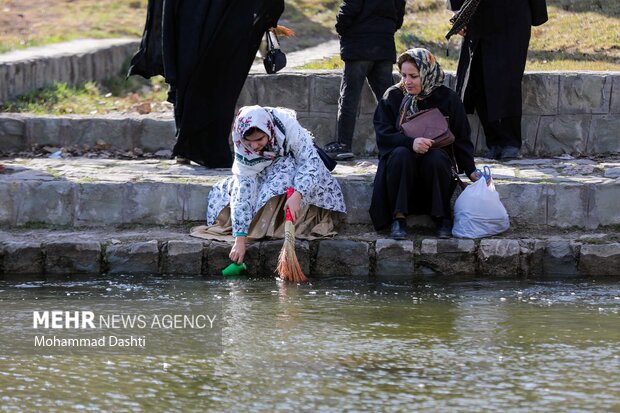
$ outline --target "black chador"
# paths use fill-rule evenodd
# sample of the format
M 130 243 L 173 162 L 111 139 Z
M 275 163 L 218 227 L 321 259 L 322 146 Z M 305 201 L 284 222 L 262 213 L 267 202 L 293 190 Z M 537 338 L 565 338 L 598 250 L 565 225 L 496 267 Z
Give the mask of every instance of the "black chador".
M 457 91 L 462 98 L 468 114 L 477 111 L 484 128 L 488 146 L 510 146 L 518 148 L 521 146 L 521 123 L 522 107 L 521 84 L 526 62 L 532 25 L 539 25 L 547 21 L 546 0 L 482 0 L 468 24 L 459 59 L 457 73 Z M 464 0 L 451 0 L 451 6 L 454 11 L 463 5 Z
M 162 75 L 170 86 L 169 101 L 174 104 L 177 141 L 172 155 L 188 159 L 210 168 L 226 168 L 232 165 L 229 138 L 236 103 L 257 52 L 262 37 L 267 29 L 275 26 L 284 9 L 284 0 L 149 0 L 146 24 L 140 48 L 132 60 L 129 75 L 137 74 L 147 78 L 156 75 Z

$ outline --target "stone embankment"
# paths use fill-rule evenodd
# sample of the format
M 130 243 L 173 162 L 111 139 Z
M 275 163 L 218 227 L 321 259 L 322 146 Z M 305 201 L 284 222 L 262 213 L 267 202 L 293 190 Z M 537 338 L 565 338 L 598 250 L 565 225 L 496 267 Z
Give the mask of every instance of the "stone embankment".
M 0 234 L 0 275 L 17 277 L 33 275 L 35 279 L 64 277 L 68 274 L 86 275 L 150 273 L 155 274 L 195 274 L 216 275 L 228 262 L 229 244 L 191 238 L 188 234 L 191 223 L 200 224 L 204 219 L 207 195 L 211 186 L 230 172 L 181 165 L 165 160 L 128 161 L 91 159 L 18 159 L 6 161 L 7 171 L 0 175 L 0 223 L 6 230 Z M 370 160 L 341 163 L 334 172 L 342 186 L 349 212 L 339 223 L 340 235 L 332 240 L 299 241 L 298 254 L 305 270 L 314 277 L 349 276 L 382 279 L 443 274 L 538 277 L 588 275 L 616 275 L 620 266 L 620 241 L 617 230 L 619 225 L 620 161 L 600 163 L 590 160 L 522 160 L 500 163 L 478 158 L 478 164 L 488 164 L 493 168 L 497 188 L 511 217 L 511 230 L 499 237 L 480 240 L 455 239 L 441 240 L 434 238 L 425 219 L 409 221 L 414 229 L 408 241 L 393 241 L 371 230 L 367 212 L 376 164 Z M 270 275 L 282 241 L 255 242 L 249 249 L 247 261 L 252 275 Z M 48 230 L 31 230 L 42 226 Z
M 314 277 L 343 276 L 376 279 L 423 277 L 442 274 L 520 277 L 535 277 L 620 275 L 620 138 L 620 73 L 529 73 L 524 78 L 524 159 L 505 162 L 476 158 L 478 166 L 491 165 L 497 189 L 511 219 L 511 229 L 501 236 L 480 240 L 434 238 L 427 217 L 409 220 L 412 233 L 408 240 L 394 241 L 372 231 L 368 211 L 377 157 L 341 163 L 334 172 L 342 187 L 349 211 L 338 223 L 339 236 L 331 240 L 298 241 L 298 255 L 305 271 Z M 208 192 L 212 185 L 230 172 L 177 164 L 167 159 L 95 159 L 68 156 L 70 147 L 85 152 L 96 147 L 131 153 L 140 158 L 144 152 L 168 154 L 174 142 L 174 125 L 171 115 L 85 117 L 0 114 L 0 152 L 11 156 L 0 160 L 6 167 L 0 178 L 0 277 L 23 279 L 56 279 L 107 274 L 131 274 L 216 275 L 228 262 L 230 244 L 190 238 L 189 227 L 203 222 Z M 238 104 L 258 104 L 295 108 L 301 121 L 322 145 L 335 138 L 340 73 L 329 71 L 250 75 Z M 63 64 L 36 59 L 29 63 L 36 76 L 27 78 L 0 62 L 0 88 L 9 81 L 14 94 L 18 84 L 32 87 L 46 82 L 35 80 L 63 67 L 75 81 L 91 80 L 112 70 L 86 52 L 83 56 L 68 56 Z M 375 103 L 369 88 L 365 89 L 355 134 L 355 153 L 371 155 L 377 152 L 371 118 Z M 281 241 L 267 241 L 251 244 L 247 258 L 251 275 L 272 275 Z M 61 159 L 17 157 L 19 153 L 29 153 L 33 146 L 62 151 Z M 472 116 L 472 141 L 481 155 L 485 138 L 476 118 Z M 452 74 L 445 82 L 453 87 Z M 136 43 L 128 46 L 134 52 Z
M 137 51 L 140 41 L 136 39 L 83 39 L 70 42 L 61 43 L 0 54 L 0 104 L 23 94 L 57 83 L 66 83 L 72 85 L 90 81 L 101 81 L 121 72 L 123 66 L 131 55 Z
M 351 277 L 374 280 L 410 280 L 416 278 L 446 276 L 481 276 L 497 278 L 525 278 L 544 279 L 583 276 L 616 276 L 620 267 L 620 243 L 618 237 L 603 233 L 548 235 L 527 236 L 515 234 L 479 240 L 459 239 L 437 239 L 429 235 L 419 235 L 408 240 L 397 241 L 369 232 L 327 240 L 297 241 L 296 252 L 303 270 L 313 278 L 338 277 Z M 220 278 L 220 270 L 230 263 L 228 255 L 232 244 L 191 238 L 186 231 L 173 228 L 127 230 L 32 230 L 0 234 L 0 276 L 8 280 L 72 280 L 104 275 L 134 274 L 163 275 L 201 275 Z M 248 276 L 273 277 L 282 240 L 249 243 L 245 261 L 248 266 Z

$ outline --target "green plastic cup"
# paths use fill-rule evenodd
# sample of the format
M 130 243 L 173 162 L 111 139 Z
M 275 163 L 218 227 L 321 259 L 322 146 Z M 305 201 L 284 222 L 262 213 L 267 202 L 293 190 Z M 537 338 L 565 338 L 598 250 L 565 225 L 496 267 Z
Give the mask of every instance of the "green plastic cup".
M 247 267 L 245 263 L 238 264 L 235 262 L 232 263 L 222 270 L 222 275 L 225 276 L 236 276 L 243 275 L 247 271 Z

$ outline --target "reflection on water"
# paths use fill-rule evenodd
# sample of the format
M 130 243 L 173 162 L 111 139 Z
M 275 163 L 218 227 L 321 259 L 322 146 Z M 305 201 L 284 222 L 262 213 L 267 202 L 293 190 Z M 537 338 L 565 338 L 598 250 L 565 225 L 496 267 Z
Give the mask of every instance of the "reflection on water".
M 300 286 L 283 284 L 270 280 L 207 281 L 200 279 L 119 279 L 92 282 L 0 284 L 0 300 L 42 300 L 60 294 L 85 299 L 107 297 L 134 299 L 138 296 L 162 300 L 214 298 L 222 302 L 224 314 L 223 354 L 206 358 L 111 356 L 73 357 L 49 356 L 0 358 L 0 405 L 2 409 L 25 411 L 199 411 L 499 411 L 547 412 L 570 411 L 620 411 L 620 349 L 620 290 L 617 281 L 533 283 L 477 281 L 398 285 L 326 281 Z

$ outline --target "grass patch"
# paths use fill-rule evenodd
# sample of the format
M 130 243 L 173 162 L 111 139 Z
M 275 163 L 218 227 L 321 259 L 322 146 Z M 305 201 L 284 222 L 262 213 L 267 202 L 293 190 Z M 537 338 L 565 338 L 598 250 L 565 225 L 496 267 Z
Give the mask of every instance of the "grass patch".
M 620 71 L 620 3 L 616 0 L 548 0 L 550 21 L 541 26 L 532 28 L 532 33 L 526 71 L 569 70 Z M 444 37 L 450 26 L 449 19 L 453 14 L 444 8 L 445 0 L 420 0 L 408 3 L 403 27 L 396 35 L 397 52 L 401 52 L 411 47 L 424 47 L 432 51 L 446 70 L 456 70 L 461 38 L 457 36 L 447 43 Z M 345 64 L 338 58 L 331 58 L 304 66 L 303 69 L 341 69 Z M 446 57 L 446 47 L 450 55 Z
M 163 106 L 167 95 L 167 87 L 162 77 L 157 77 L 147 80 L 134 75 L 125 81 L 125 76 L 118 75 L 101 83 L 89 82 L 74 86 L 70 86 L 64 83 L 57 83 L 49 87 L 43 88 L 19 97 L 15 100 L 0 106 L 0 112 L 25 112 L 37 114 L 43 114 L 64 115 L 68 114 L 91 115 L 105 114 L 113 112 L 128 112 L 135 111 L 138 106 L 149 102 L 156 110 L 158 105 Z
M 63 177 L 61 173 L 57 170 L 51 167 L 47 167 L 46 170 L 46 171 L 48 174 L 56 179 L 60 179 Z
M 92 177 L 81 177 L 75 182 L 82 184 L 88 183 L 92 183 L 96 182 L 96 179 Z
M 39 221 L 30 221 L 15 228 L 11 228 L 12 231 L 36 230 L 43 229 L 48 229 L 59 230 L 66 229 L 70 228 L 70 225 L 59 225 L 51 224 Z

